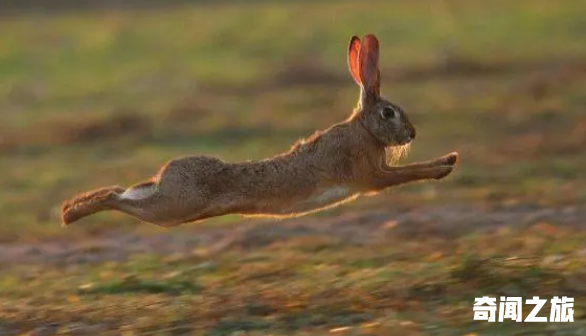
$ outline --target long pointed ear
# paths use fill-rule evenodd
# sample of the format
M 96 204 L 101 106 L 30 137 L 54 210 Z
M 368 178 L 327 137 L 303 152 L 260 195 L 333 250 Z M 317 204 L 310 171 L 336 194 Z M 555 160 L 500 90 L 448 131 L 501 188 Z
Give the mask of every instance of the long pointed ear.
M 361 42 L 359 38 L 354 35 L 351 39 L 349 43 L 348 50 L 348 64 L 349 70 L 353 78 L 358 85 L 362 87 L 363 86 L 362 81 L 360 75 L 359 56 L 361 47 Z
M 360 49 L 359 59 L 360 71 L 360 77 L 362 80 L 363 86 L 367 94 L 378 96 L 380 95 L 380 82 L 379 59 L 379 43 L 377 38 L 373 34 L 364 35 Z

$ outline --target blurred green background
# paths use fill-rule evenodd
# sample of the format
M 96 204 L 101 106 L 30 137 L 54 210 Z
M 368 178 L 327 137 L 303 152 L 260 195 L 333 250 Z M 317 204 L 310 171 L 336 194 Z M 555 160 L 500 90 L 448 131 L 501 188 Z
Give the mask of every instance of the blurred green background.
M 296 140 L 344 119 L 356 104 L 359 92 L 346 69 L 346 47 L 351 34 L 375 33 L 381 42 L 382 94 L 404 108 L 419 131 L 406 162 L 432 158 L 457 149 L 462 160 L 452 175 L 441 182 L 410 185 L 299 220 L 293 223 L 339 222 L 350 214 L 383 213 L 389 221 L 397 207 L 437 209 L 456 214 L 461 207 L 511 207 L 531 217 L 534 211 L 582 211 L 586 198 L 586 42 L 586 2 L 578 0 L 486 1 L 444 0 L 414 1 L 146 1 L 30 1 L 0 3 L 0 241 L 11 248 L 39 242 L 89 239 L 102 234 L 167 235 L 164 231 L 115 213 L 97 215 L 65 231 L 59 225 L 60 202 L 76 193 L 106 185 L 130 185 L 156 173 L 160 166 L 173 157 L 206 153 L 230 161 L 265 158 L 285 150 Z M 332 325 L 322 322 L 273 324 L 270 319 L 239 324 L 232 331 L 219 316 L 209 318 L 201 331 L 220 336 L 236 330 L 260 330 L 258 335 L 312 332 Z M 5 298 L 10 305 L 28 296 L 15 290 L 25 274 L 60 274 L 64 271 L 37 265 L 23 272 L 17 259 L 2 264 L 14 274 L 2 284 L 11 291 Z M 471 321 L 472 293 L 455 305 L 462 309 L 460 322 L 447 322 L 448 334 L 477 332 Z M 397 307 L 383 307 L 384 315 L 394 321 L 375 324 L 382 328 L 407 328 L 402 334 L 435 334 L 426 328 L 416 330 L 395 315 Z M 415 269 L 425 263 L 416 253 L 450 255 L 455 245 L 445 240 L 432 251 L 413 249 L 413 280 L 422 274 Z M 556 240 L 542 239 L 562 249 L 579 245 L 584 233 L 574 227 Z M 200 225 L 211 230 L 217 226 L 256 225 L 256 221 L 241 222 L 238 216 L 225 216 Z M 430 274 L 430 278 L 440 277 L 452 267 L 468 267 L 463 256 L 458 254 Z M 506 231 L 500 239 L 506 246 L 497 253 L 513 254 L 530 245 L 507 245 L 521 233 Z M 269 268 L 292 258 L 285 241 L 279 255 L 267 251 Z M 84 268 L 68 275 L 73 284 L 62 285 L 65 296 L 88 279 L 79 278 Z M 11 319 L 0 310 L 0 324 L 37 326 L 26 318 Z M 487 237 L 473 232 L 461 243 L 471 248 Z M 361 253 L 394 253 L 408 245 L 398 245 L 381 250 L 365 247 Z M 316 314 L 335 314 L 346 324 L 354 323 L 331 305 Z M 240 290 L 225 284 L 231 271 L 214 275 L 226 292 Z M 407 319 L 431 323 L 429 312 L 421 311 Z M 321 286 L 332 285 L 342 275 L 315 279 Z M 169 323 L 154 319 L 136 334 Z M 69 318 L 64 315 L 47 313 L 42 323 Z M 308 252 L 299 246 L 312 243 L 302 242 L 291 248 L 306 257 Z M 581 276 L 580 255 L 576 255 L 574 275 Z M 121 266 L 120 274 L 136 269 L 132 262 Z M 538 279 L 549 271 L 539 270 L 526 276 Z M 336 254 L 356 253 L 344 244 Z M 174 316 L 204 316 L 175 310 Z M 483 285 L 475 282 L 469 290 L 482 292 Z M 505 219 L 496 219 L 503 227 L 516 224 Z M 395 272 L 393 266 L 376 265 L 386 272 Z M 555 229 L 566 217 L 547 223 Z M 237 261 L 227 251 L 226 263 Z M 148 261 L 152 267 L 166 267 L 158 262 Z M 192 228 L 179 228 L 177 232 L 189 233 Z M 215 292 L 203 296 L 218 299 Z

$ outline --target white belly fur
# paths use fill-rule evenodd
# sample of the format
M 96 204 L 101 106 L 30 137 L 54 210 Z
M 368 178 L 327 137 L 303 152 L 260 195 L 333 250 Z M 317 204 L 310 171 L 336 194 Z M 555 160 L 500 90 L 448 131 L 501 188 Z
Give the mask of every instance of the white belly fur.
M 359 194 L 346 187 L 339 186 L 335 186 L 325 189 L 321 189 L 306 199 L 293 206 L 292 212 L 301 213 L 306 213 L 331 207 L 343 202 L 355 199 Z
M 323 189 L 309 198 L 307 202 L 311 203 L 320 204 L 327 204 L 332 202 L 336 202 L 346 198 L 350 195 L 350 190 L 347 188 L 339 186 L 335 186 L 327 189 Z
M 343 203 L 351 201 L 357 198 L 361 194 L 347 187 L 339 186 L 333 186 L 333 187 L 318 189 L 311 195 L 304 199 L 298 200 L 285 208 L 273 208 L 263 213 L 251 214 L 252 213 L 243 214 L 247 217 L 260 217 L 283 218 L 288 218 L 302 216 L 307 214 L 334 207 Z

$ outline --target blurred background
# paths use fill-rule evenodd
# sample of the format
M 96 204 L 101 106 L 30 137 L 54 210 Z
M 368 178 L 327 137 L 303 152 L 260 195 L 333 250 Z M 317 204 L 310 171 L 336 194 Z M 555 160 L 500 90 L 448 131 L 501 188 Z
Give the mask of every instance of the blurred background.
M 0 4 L 0 265 L 5 270 L 0 277 L 0 335 L 32 330 L 72 330 L 92 334 L 127 332 L 182 335 L 195 334 L 226 335 L 243 330 L 252 334 L 369 333 L 434 334 L 431 329 L 454 334 L 470 334 L 481 328 L 503 328 L 510 335 L 528 326 L 483 326 L 471 320 L 474 294 L 508 293 L 528 297 L 542 293 L 583 295 L 584 268 L 581 264 L 586 192 L 586 42 L 586 2 L 577 0 L 489 1 L 440 0 L 330 1 L 112 1 L 28 0 Z M 58 226 L 61 201 L 83 191 L 107 185 L 131 185 L 152 175 L 171 157 L 202 154 L 233 161 L 264 158 L 286 150 L 295 141 L 345 119 L 357 102 L 358 91 L 345 66 L 349 36 L 375 33 L 381 42 L 382 94 L 405 109 L 419 133 L 405 162 L 428 159 L 457 150 L 462 160 L 453 174 L 440 182 L 412 184 L 308 217 L 278 222 L 227 216 L 171 230 L 156 228 L 120 214 L 105 213 L 87 219 L 66 230 Z M 476 258 L 538 256 L 530 265 L 497 264 L 481 270 Z M 152 312 L 128 308 L 153 304 Z M 116 309 L 124 309 L 131 317 L 120 317 Z M 47 278 L 54 288 L 46 294 Z M 105 297 L 111 306 L 100 306 Z

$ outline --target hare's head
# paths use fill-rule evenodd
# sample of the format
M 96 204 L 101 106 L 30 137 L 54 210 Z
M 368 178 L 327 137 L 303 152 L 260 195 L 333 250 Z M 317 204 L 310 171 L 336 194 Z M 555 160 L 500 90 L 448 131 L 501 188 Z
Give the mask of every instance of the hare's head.
M 414 127 L 409 120 L 405 112 L 398 106 L 381 97 L 380 92 L 379 43 L 375 35 L 365 35 L 362 41 L 356 36 L 352 37 L 349 44 L 348 57 L 348 62 L 350 73 L 361 89 L 360 104 L 356 112 L 356 116 L 366 129 L 386 146 L 401 146 L 409 144 L 415 137 L 416 133 Z

